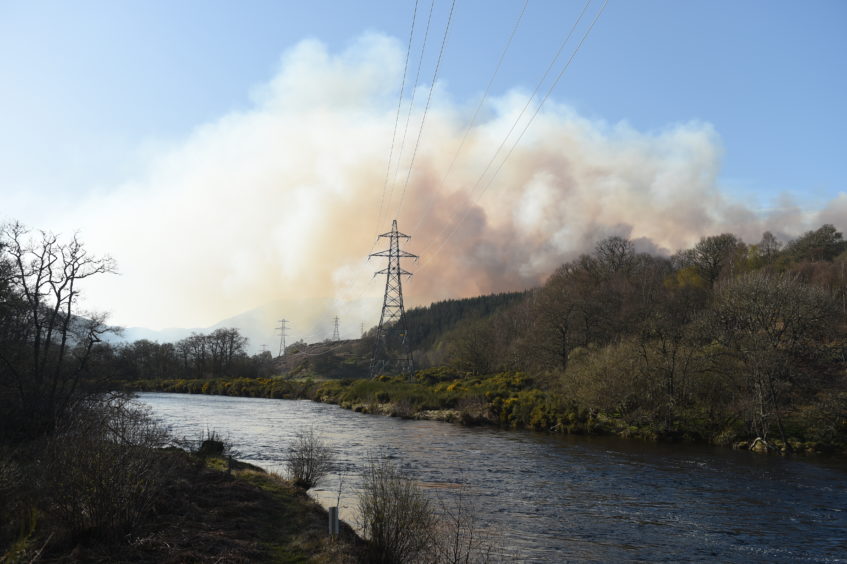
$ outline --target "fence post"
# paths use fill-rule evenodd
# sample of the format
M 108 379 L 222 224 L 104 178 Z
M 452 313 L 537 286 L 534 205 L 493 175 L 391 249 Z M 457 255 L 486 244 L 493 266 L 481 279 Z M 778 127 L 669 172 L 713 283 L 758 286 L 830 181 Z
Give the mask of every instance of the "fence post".
M 339 536 L 339 524 L 338 507 L 329 507 L 328 517 L 329 515 L 329 532 L 330 536 Z

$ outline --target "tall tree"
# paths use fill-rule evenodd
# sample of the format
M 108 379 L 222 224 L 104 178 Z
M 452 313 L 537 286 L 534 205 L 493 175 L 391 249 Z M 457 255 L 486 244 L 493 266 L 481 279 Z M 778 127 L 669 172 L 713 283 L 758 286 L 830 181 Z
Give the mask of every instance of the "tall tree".
M 725 274 L 734 274 L 733 269 L 744 254 L 746 247 L 743 242 L 730 232 L 718 235 L 702 238 L 695 246 L 689 256 L 692 264 L 698 273 L 710 286 L 714 286 L 718 279 Z
M 758 253 L 765 264 L 771 264 L 777 257 L 783 245 L 770 231 L 765 231 L 759 244 L 758 245 Z
M 13 314 L 4 320 L 3 340 L 0 344 L 0 385 L 13 402 L 4 406 L 13 421 L 22 426 L 17 430 L 35 434 L 50 431 L 80 397 L 80 383 L 87 370 L 93 347 L 107 330 L 103 315 L 82 315 L 77 309 L 81 281 L 97 275 L 114 272 L 115 266 L 112 258 L 91 256 L 75 234 L 69 241 L 62 241 L 57 235 L 44 231 L 34 234 L 17 222 L 1 227 L 0 234 L 5 293 L 2 307 Z
M 824 261 L 830 261 L 843 252 L 847 251 L 847 241 L 843 240 L 842 233 L 838 232 L 832 224 L 825 224 L 818 229 L 807 232 L 787 245 L 785 251 L 795 260 Z
M 820 289 L 800 282 L 794 276 L 757 271 L 736 278 L 721 285 L 717 291 L 713 314 L 724 344 L 744 365 L 755 400 L 754 424 L 759 435 L 766 440 L 772 423 L 776 423 L 781 438 L 788 448 L 783 421 L 783 407 L 791 389 L 800 382 L 809 359 L 820 358 L 819 350 L 833 331 L 833 305 L 828 295 Z

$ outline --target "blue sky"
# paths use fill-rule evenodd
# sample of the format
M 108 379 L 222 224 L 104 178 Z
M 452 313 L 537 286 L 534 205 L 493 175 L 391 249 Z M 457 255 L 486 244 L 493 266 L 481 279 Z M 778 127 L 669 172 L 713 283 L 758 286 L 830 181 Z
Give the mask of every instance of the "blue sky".
M 113 311 L 115 322 L 126 325 L 201 327 L 292 295 L 325 302 L 324 322 L 339 312 L 329 301 L 359 304 L 343 314 L 348 327 L 374 324 L 382 291 L 363 258 L 372 251 L 373 235 L 388 228 L 376 221 L 414 1 L 223 2 L 219 1 L 0 1 L 0 220 L 19 219 L 35 227 L 64 231 L 79 229 L 95 251 L 115 255 L 122 274 L 96 288 L 94 308 Z M 585 4 L 584 0 L 531 0 L 479 121 L 449 183 L 440 182 L 463 127 L 484 90 L 524 3 L 520 0 L 457 0 L 436 90 L 405 204 L 397 206 L 402 231 L 414 227 L 413 251 L 424 255 L 409 290 L 412 303 L 528 287 L 608 234 L 625 234 L 641 241 L 644 249 L 669 252 L 726 229 L 754 243 L 766 227 L 786 239 L 828 220 L 847 230 L 847 110 L 847 1 L 610 1 L 525 139 L 484 198 L 469 189 Z M 452 0 L 420 0 L 409 73 L 413 75 L 429 8 L 435 7 L 411 127 L 416 129 Z M 565 59 L 604 1 L 592 0 Z M 269 328 L 279 316 L 278 308 L 266 316 Z M 156 295 L 154 300 L 137 300 L 139 292 Z
M 413 5 L 411 1 L 214 2 L 210 1 L 150 2 L 4 1 L 0 1 L 0 181 L 3 191 L 23 187 L 63 192 L 107 187 L 131 173 L 146 145 L 180 137 L 197 125 L 250 103 L 250 89 L 272 75 L 282 52 L 301 39 L 313 37 L 338 50 L 366 30 L 382 31 L 406 41 Z M 660 129 L 677 122 L 700 120 L 713 124 L 725 148 L 721 176 L 726 186 L 766 207 L 781 192 L 789 192 L 805 205 L 818 206 L 846 188 L 847 138 L 847 3 L 840 1 L 611 1 L 596 28 L 553 96 L 586 114 L 612 123 L 625 120 L 640 130 Z M 523 2 L 458 0 L 441 76 L 454 98 L 467 99 L 483 90 Z M 530 0 L 525 18 L 493 91 L 500 92 L 519 85 L 531 89 L 583 2 L 556 0 Z M 437 1 L 432 34 L 440 34 L 449 2 Z M 421 17 L 430 3 L 421 1 Z

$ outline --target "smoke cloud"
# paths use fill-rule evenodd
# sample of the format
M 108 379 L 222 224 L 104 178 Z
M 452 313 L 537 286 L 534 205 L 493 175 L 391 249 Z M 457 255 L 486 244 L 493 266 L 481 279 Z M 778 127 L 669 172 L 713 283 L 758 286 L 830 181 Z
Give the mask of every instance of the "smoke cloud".
M 331 315 L 341 312 L 343 336 L 358 336 L 360 321 L 369 326 L 377 323 L 384 282 L 372 276 L 384 263 L 365 259 L 387 242 L 374 240 L 397 217 L 400 229 L 414 237 L 404 246 L 422 258 L 406 267 L 417 274 L 406 286 L 407 305 L 538 285 L 558 265 L 593 247 L 598 239 L 615 234 L 633 237 L 641 249 L 664 253 L 693 244 L 700 236 L 729 231 L 756 242 L 766 228 L 786 238 L 826 221 L 843 224 L 847 213 L 847 195 L 843 194 L 820 213 L 807 213 L 788 202 L 766 218 L 728 197 L 717 185 L 722 153 L 719 137 L 709 124 L 696 121 L 671 125 L 662 131 L 640 132 L 625 123 L 609 124 L 583 118 L 567 106 L 548 101 L 495 179 L 480 176 L 527 101 L 527 93 L 513 90 L 487 101 L 483 118 L 471 129 L 451 169 L 475 101 L 452 101 L 442 85 L 437 86 L 406 188 L 405 181 L 423 107 L 413 109 L 407 140 L 402 144 L 405 108 L 394 148 L 395 160 L 403 144 L 399 167 L 386 178 L 404 51 L 396 39 L 369 33 L 340 53 L 331 53 L 318 41 L 303 41 L 284 55 L 275 77 L 252 93 L 252 106 L 199 127 L 185 139 L 154 157 L 144 176 L 88 201 L 69 215 L 91 247 L 106 250 L 120 263 L 121 276 L 100 280 L 89 291 L 116 323 L 153 327 L 202 327 L 270 303 L 253 321 L 270 334 L 275 319 L 286 315 L 301 332 L 315 327 L 320 339 L 331 333 Z M 427 99 L 423 88 L 415 100 Z

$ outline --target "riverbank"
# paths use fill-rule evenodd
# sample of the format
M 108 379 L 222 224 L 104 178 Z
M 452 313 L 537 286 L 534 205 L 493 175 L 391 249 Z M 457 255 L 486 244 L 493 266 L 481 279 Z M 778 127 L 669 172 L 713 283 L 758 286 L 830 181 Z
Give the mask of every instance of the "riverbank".
M 304 491 L 287 481 L 256 466 L 218 456 L 205 456 L 170 448 L 155 453 L 161 481 L 160 490 L 144 515 L 132 528 L 131 534 L 118 537 L 104 535 L 96 529 L 72 533 L 46 518 L 40 510 L 33 509 L 31 529 L 0 553 L 1 562 L 126 562 L 269 563 L 314 562 L 321 563 L 354 562 L 362 543 L 350 527 L 342 523 L 339 539 L 331 539 L 327 533 L 328 513 Z
M 750 562 L 750 553 L 767 562 L 833 561 L 842 555 L 846 516 L 838 510 L 847 503 L 847 460 L 765 456 L 747 452 L 701 445 L 656 443 L 607 437 L 546 434 L 361 414 L 326 403 L 199 394 L 139 393 L 137 401 L 177 436 L 198 437 L 211 427 L 230 440 L 243 458 L 267 468 L 281 468 L 292 443 L 300 431 L 312 429 L 329 443 L 337 457 L 333 473 L 311 495 L 332 506 L 341 490 L 342 519 L 358 523 L 355 506 L 363 472 L 375 455 L 400 465 L 438 507 L 463 497 L 480 520 L 482 538 L 496 542 L 504 561 L 514 553 L 531 562 L 719 561 L 724 562 Z
M 814 413 L 806 411 L 784 417 L 789 445 L 771 437 L 766 445 L 737 419 L 718 420 L 707 413 L 680 408 L 671 425 L 661 425 L 652 420 L 622 417 L 618 414 L 583 408 L 563 394 L 545 388 L 544 383 L 522 373 L 506 373 L 475 377 L 462 377 L 441 368 L 417 372 L 414 381 L 393 377 L 381 376 L 375 379 L 343 380 L 296 380 L 276 378 L 261 378 L 135 381 L 127 384 L 127 390 L 138 391 L 204 394 L 281 399 L 305 399 L 337 405 L 358 412 L 414 419 L 436 420 L 465 425 L 488 425 L 502 428 L 523 429 L 551 433 L 587 435 L 608 435 L 651 441 L 700 443 L 762 452 L 847 455 L 847 445 L 842 438 L 847 435 L 844 429 L 817 428 Z M 846 418 L 841 427 L 847 426 Z

